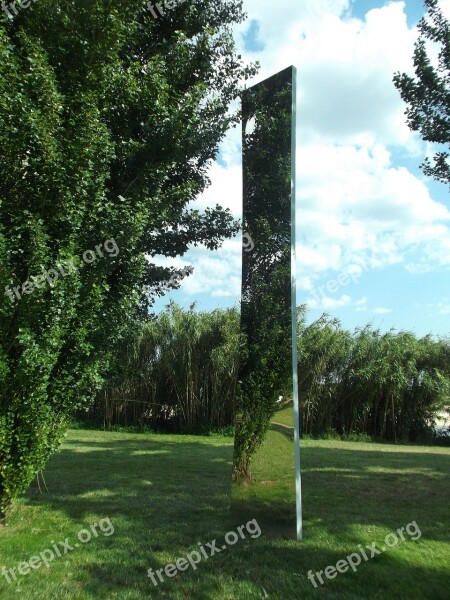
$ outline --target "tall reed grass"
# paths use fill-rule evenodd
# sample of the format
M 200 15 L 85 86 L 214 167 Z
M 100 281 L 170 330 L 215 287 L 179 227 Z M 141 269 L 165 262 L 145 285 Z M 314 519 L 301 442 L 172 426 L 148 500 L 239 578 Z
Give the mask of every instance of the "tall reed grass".
M 450 339 L 419 338 L 410 333 L 402 331 L 382 332 L 369 326 L 350 332 L 343 329 L 339 321 L 326 315 L 307 325 L 306 310 L 303 306 L 298 309 L 299 383 L 301 431 L 316 436 L 332 430 L 340 435 L 361 434 L 393 441 L 415 441 L 426 433 L 437 414 L 450 405 Z M 174 432 L 205 432 L 233 426 L 234 419 L 239 350 L 239 311 L 235 309 L 196 312 L 194 304 L 186 311 L 172 302 L 165 311 L 141 327 L 120 349 L 115 370 L 108 375 L 105 386 L 89 414 L 90 419 L 101 419 L 106 429 L 114 425 L 150 426 L 156 429 Z
M 118 380 L 117 372 L 111 375 L 90 414 L 94 418 L 101 418 L 107 430 L 112 424 L 131 425 L 149 425 L 155 428 L 170 431 L 204 432 L 232 425 L 234 416 L 237 375 L 239 336 L 239 314 L 235 309 L 217 310 L 210 312 L 195 312 L 195 304 L 185 311 L 172 302 L 162 314 L 142 326 L 139 335 L 128 341 L 120 351 L 119 370 L 123 380 Z

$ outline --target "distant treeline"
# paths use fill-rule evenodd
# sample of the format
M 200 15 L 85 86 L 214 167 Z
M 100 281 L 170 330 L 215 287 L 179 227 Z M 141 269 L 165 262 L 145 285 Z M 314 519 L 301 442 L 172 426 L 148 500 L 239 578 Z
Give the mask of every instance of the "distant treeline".
M 357 433 L 392 441 L 416 441 L 426 434 L 436 415 L 450 405 L 450 339 L 418 338 L 413 333 L 392 331 L 383 334 L 369 325 L 351 332 L 343 329 L 339 321 L 324 315 L 310 325 L 306 325 L 306 311 L 303 305 L 298 310 L 299 380 L 301 431 L 316 436 L 332 431 L 342 435 Z M 238 371 L 239 337 L 239 313 L 237 309 L 216 310 L 212 312 L 196 312 L 194 305 L 187 311 L 172 303 L 165 311 L 146 324 L 123 345 L 115 369 L 107 377 L 105 386 L 88 415 L 89 420 L 101 421 L 108 430 L 112 425 L 145 426 L 158 430 L 198 433 L 230 428 L 233 424 Z M 289 381 L 285 390 L 289 394 Z

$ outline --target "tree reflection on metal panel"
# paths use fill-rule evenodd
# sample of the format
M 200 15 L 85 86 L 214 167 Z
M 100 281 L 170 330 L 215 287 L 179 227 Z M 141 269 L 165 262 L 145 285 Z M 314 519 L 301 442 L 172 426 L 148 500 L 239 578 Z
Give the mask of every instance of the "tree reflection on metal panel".
M 243 235 L 253 243 L 243 246 L 241 313 L 241 345 L 234 456 L 232 512 L 233 520 L 257 519 L 264 533 L 271 535 L 295 535 L 295 488 L 294 484 L 293 419 L 286 424 L 286 415 L 292 415 L 292 360 L 293 356 L 292 307 L 291 255 L 294 176 L 293 135 L 293 113 L 296 71 L 292 66 L 244 92 L 242 101 L 243 119 Z M 280 395 L 288 402 L 285 406 Z

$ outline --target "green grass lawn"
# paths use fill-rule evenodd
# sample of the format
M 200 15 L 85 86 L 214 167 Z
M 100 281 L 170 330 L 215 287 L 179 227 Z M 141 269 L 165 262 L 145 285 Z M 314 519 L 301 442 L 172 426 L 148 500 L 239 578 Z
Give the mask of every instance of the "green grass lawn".
M 450 586 L 449 503 L 449 448 L 383 445 L 325 440 L 305 440 L 302 444 L 304 511 L 304 542 L 276 539 L 263 532 L 256 540 L 248 537 L 198 565 L 197 571 L 190 569 L 155 587 L 147 576 L 147 568 L 159 569 L 216 538 L 220 548 L 225 533 L 239 524 L 231 522 L 228 510 L 232 448 L 232 438 L 71 431 L 60 453 L 54 456 L 44 474 L 49 492 L 40 493 L 36 484 L 15 507 L 7 528 L 0 529 L 0 566 L 11 568 L 68 537 L 71 544 L 80 530 L 108 517 L 114 525 L 114 534 L 107 537 L 100 533 L 98 537 L 50 563 L 9 584 L 0 576 L 1 599 L 133 599 L 154 598 L 208 600 L 276 598 L 281 600 L 311 598 L 350 599 L 448 599 Z M 273 426 L 254 466 L 255 498 L 266 503 L 289 501 L 291 464 L 285 459 L 292 454 L 291 432 Z M 357 572 L 349 571 L 315 589 L 307 577 L 308 570 L 319 571 L 358 550 L 358 544 L 383 546 L 384 536 L 415 520 L 423 535 L 416 541 L 407 540 L 359 566 Z M 267 480 L 268 464 L 273 476 Z
M 272 420 L 274 422 L 280 423 L 293 428 L 293 423 L 294 419 L 293 414 L 293 408 L 291 405 L 277 412 L 274 416 Z

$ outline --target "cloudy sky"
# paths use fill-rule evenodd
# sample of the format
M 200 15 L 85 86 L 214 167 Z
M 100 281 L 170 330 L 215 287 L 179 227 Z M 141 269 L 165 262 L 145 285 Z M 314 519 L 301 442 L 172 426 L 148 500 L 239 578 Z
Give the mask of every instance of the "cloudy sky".
M 243 0 L 249 19 L 235 30 L 239 50 L 247 59 L 261 62 L 261 70 L 253 84 L 293 64 L 298 70 L 297 161 L 297 304 L 308 302 L 310 321 L 325 312 L 340 318 L 345 326 L 351 328 L 370 322 L 384 330 L 391 328 L 412 330 L 421 335 L 429 333 L 440 335 L 450 333 L 450 198 L 447 187 L 425 178 L 419 166 L 431 149 L 405 126 L 404 105 L 391 81 L 395 71 L 412 72 L 412 57 L 417 23 L 424 11 L 422 0 L 390 1 L 374 0 Z M 178 266 L 193 265 L 195 273 L 183 281 L 181 289 L 170 293 L 157 303 L 156 310 L 161 309 L 172 298 L 185 307 L 197 300 L 199 310 L 238 305 L 240 296 L 241 239 L 226 241 L 220 251 L 213 253 L 201 248 L 194 249 L 178 261 L 161 259 L 160 263 Z M 196 203 L 199 208 L 219 203 L 230 208 L 236 217 L 242 217 L 240 129 L 230 132 L 222 146 L 219 160 L 211 168 L 212 186 Z M 450 0 L 440 0 L 446 16 L 450 16 Z

